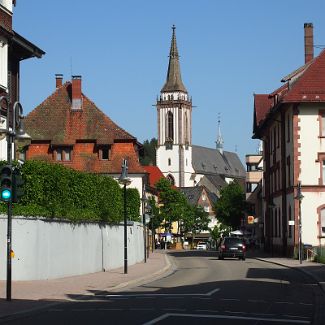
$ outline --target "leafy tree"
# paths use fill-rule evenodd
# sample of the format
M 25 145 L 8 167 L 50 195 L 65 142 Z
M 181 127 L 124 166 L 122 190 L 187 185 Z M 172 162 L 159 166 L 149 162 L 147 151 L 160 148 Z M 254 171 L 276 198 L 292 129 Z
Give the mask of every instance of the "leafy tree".
M 184 218 L 184 213 L 187 208 L 187 201 L 185 196 L 180 192 L 172 187 L 169 181 L 165 178 L 161 178 L 155 185 L 159 193 L 159 197 L 161 205 L 160 210 L 161 219 L 165 221 L 166 229 L 171 230 L 172 222 L 177 221 L 180 225 L 180 221 Z
M 223 237 L 229 235 L 230 231 L 231 231 L 231 227 L 229 226 L 227 226 L 221 223 L 220 223 L 216 225 L 215 226 L 211 232 L 211 236 L 213 240 L 217 243 L 219 243 L 222 236 Z
M 196 234 L 209 229 L 208 227 L 209 219 L 209 214 L 206 212 L 204 210 L 201 206 L 192 206 L 188 205 L 188 209 L 184 219 L 183 222 L 184 231 L 187 233 L 187 232 L 191 232 L 194 234 Z
M 143 151 L 140 157 L 140 164 L 144 166 L 151 165 L 155 166 L 156 164 L 156 154 L 157 140 L 156 138 L 152 138 L 149 142 L 149 140 L 145 140 L 143 144 Z
M 215 203 L 215 209 L 216 215 L 219 221 L 226 226 L 230 226 L 234 228 L 238 228 L 241 224 L 241 220 L 244 216 L 245 208 L 246 210 L 245 194 L 241 185 L 236 180 L 221 189 L 220 196 L 219 200 Z

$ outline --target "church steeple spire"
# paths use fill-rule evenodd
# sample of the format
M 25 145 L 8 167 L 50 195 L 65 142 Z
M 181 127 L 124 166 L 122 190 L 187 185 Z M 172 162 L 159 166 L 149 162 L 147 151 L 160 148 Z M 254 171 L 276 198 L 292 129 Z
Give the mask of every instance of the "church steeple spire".
M 222 135 L 221 136 L 220 120 L 220 112 L 218 115 L 218 132 L 216 144 L 216 148 L 222 155 L 223 153 L 223 145 L 224 141 Z
M 176 40 L 175 25 L 173 25 L 172 30 L 173 30 L 172 35 L 171 47 L 170 48 L 169 63 L 167 75 L 167 79 L 165 84 L 161 90 L 161 92 L 172 92 L 179 91 L 187 93 L 187 91 L 182 81 L 181 76 L 178 51 Z

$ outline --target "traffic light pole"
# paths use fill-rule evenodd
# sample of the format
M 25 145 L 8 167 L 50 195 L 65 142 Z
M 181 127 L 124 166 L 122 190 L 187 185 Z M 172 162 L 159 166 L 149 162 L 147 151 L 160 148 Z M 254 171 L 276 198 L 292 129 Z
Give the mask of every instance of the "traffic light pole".
M 7 301 L 11 301 L 11 294 L 12 272 L 12 258 L 11 254 L 12 248 L 12 205 L 11 198 L 7 203 L 8 207 L 7 212 L 8 210 L 7 229 L 7 271 L 6 292 L 6 299 Z M 9 133 L 7 135 L 7 159 L 8 165 L 12 165 L 12 151 L 13 135 Z

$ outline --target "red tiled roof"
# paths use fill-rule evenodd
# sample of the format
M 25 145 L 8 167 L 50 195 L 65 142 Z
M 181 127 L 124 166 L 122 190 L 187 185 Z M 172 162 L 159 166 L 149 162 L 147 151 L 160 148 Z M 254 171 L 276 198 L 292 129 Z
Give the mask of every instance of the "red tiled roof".
M 258 126 L 262 120 L 264 120 L 265 117 L 269 111 L 272 106 L 273 102 L 272 98 L 267 94 L 255 94 L 254 97 L 254 107 L 256 122 Z
M 26 132 L 31 136 L 33 140 L 51 140 L 51 144 L 71 144 L 78 140 L 93 140 L 100 144 L 111 144 L 116 140 L 128 140 L 137 141 L 134 137 L 114 123 L 110 118 L 97 108 L 95 104 L 82 93 L 82 110 L 71 110 L 71 83 L 67 82 L 59 88 L 42 103 L 26 116 L 25 121 Z
M 298 103 L 303 102 L 318 102 L 325 101 L 325 49 L 317 57 L 291 73 L 281 80 L 286 83 L 271 93 L 269 94 L 254 95 L 254 110 L 255 118 L 254 131 L 266 117 L 267 113 L 277 104 L 294 102 Z M 274 100 L 275 96 L 277 100 Z
M 309 66 L 306 67 L 306 68 L 293 84 L 288 92 L 284 97 L 282 101 L 285 102 L 314 102 L 325 101 L 325 49 L 317 57 L 313 59 Z
M 128 159 L 128 173 L 146 173 L 140 164 L 135 147 L 137 144 L 137 139 L 116 124 L 100 110 L 96 106 L 96 105 L 82 93 L 82 110 L 71 110 L 71 82 L 66 82 L 44 101 L 31 112 L 27 116 L 24 120 L 27 133 L 32 137 L 32 142 L 29 149 L 37 145 L 41 142 L 59 146 L 72 145 L 83 143 L 92 143 L 102 145 L 111 145 L 110 160 L 99 160 L 97 153 L 92 150 L 80 149 L 85 151 L 79 152 L 77 161 L 63 163 L 72 168 L 85 171 L 97 173 L 121 173 L 121 167 L 123 159 Z M 49 152 L 45 151 L 41 153 L 46 156 Z
M 156 166 L 143 166 L 143 167 L 149 175 L 149 185 L 154 188 L 156 183 L 162 178 L 164 178 L 164 176 L 160 169 Z

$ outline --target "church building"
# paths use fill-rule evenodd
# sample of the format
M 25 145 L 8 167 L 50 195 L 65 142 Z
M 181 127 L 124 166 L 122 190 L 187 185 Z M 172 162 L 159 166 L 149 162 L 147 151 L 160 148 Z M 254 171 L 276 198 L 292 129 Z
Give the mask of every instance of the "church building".
M 192 100 L 182 80 L 176 38 L 175 26 L 173 26 L 168 69 L 166 82 L 162 88 L 156 104 L 157 113 L 158 139 L 156 155 L 157 155 L 157 165 L 165 176 L 174 185 L 178 187 L 192 187 L 198 185 L 203 185 L 218 196 L 220 188 L 236 178 L 244 185 L 245 177 L 245 171 L 244 167 L 236 153 L 223 151 L 223 141 L 220 130 L 220 120 L 219 123 L 219 130 L 215 149 L 193 145 L 192 140 Z

